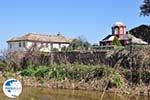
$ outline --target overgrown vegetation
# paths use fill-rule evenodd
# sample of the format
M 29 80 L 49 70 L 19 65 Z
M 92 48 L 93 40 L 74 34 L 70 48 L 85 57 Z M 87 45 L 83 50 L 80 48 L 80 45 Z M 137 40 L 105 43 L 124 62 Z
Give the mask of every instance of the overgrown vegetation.
M 12 57 L 10 57 L 9 62 L 8 61 L 5 65 L 4 61 L 1 65 L 1 66 L 6 66 L 9 68 L 5 73 L 4 71 L 3 75 L 6 79 L 10 74 L 7 74 L 11 72 L 13 73 L 17 73 L 17 75 L 20 75 L 24 77 L 22 78 L 29 78 L 33 78 L 38 81 L 41 81 L 41 83 L 46 82 L 43 80 L 59 80 L 56 82 L 61 82 L 65 80 L 70 81 L 75 81 L 89 83 L 91 86 L 95 81 L 94 85 L 99 84 L 103 86 L 104 85 L 108 83 L 108 88 L 114 87 L 118 88 L 121 87 L 123 82 L 131 83 L 136 85 L 139 84 L 139 80 L 146 84 L 150 84 L 150 73 L 147 71 L 143 71 L 145 67 L 146 68 L 148 69 L 149 65 L 149 56 L 145 56 L 149 54 L 149 48 L 143 49 L 143 47 L 141 47 L 137 49 L 136 50 L 134 46 L 134 52 L 133 52 L 135 56 L 132 55 L 135 59 L 137 62 L 133 62 L 135 65 L 140 67 L 141 59 L 143 56 L 137 54 L 144 52 L 144 64 L 141 71 L 139 73 L 139 69 L 135 69 L 135 71 L 131 73 L 130 65 L 131 67 L 130 62 L 127 62 L 131 55 L 128 52 L 130 50 L 125 51 L 124 49 L 120 50 L 119 49 L 116 53 L 112 53 L 115 55 L 111 55 L 111 59 L 109 60 L 106 58 L 105 52 L 81 52 L 83 53 L 74 52 L 53 52 L 48 54 L 42 53 L 39 52 L 39 48 L 33 48 L 29 49 L 27 53 L 23 56 L 18 53 L 13 53 Z M 105 61 L 107 63 L 112 63 L 112 65 L 115 65 L 115 68 L 105 65 L 103 65 Z M 118 63 L 118 61 L 123 58 L 121 61 L 125 61 L 125 63 Z M 123 66 L 123 64 L 127 64 L 129 66 Z M 70 54 L 69 57 L 65 55 Z M 100 83 L 96 83 L 97 80 Z M 64 55 L 62 56 L 61 57 L 61 53 Z M 145 51 L 140 51 L 141 49 Z M 126 70 L 128 70 L 127 74 Z M 131 86 L 130 83 L 129 86 Z
M 150 72 L 146 71 L 144 71 L 141 73 L 142 75 L 141 74 L 141 78 L 145 84 L 146 82 L 148 86 L 150 83 Z
M 109 74 L 112 69 L 108 67 L 104 66 L 93 66 L 78 64 L 65 65 L 61 64 L 63 65 L 46 66 L 30 66 L 25 69 L 21 70 L 21 75 L 24 76 L 30 76 L 46 78 L 58 80 L 63 80 L 67 78 L 68 79 L 76 80 L 80 80 L 85 79 L 87 81 L 94 78 L 100 79 L 100 78 Z
M 119 88 L 123 82 L 121 78 L 122 78 L 120 74 L 116 72 L 113 68 L 111 68 L 108 66 L 102 66 L 98 65 L 96 66 L 89 65 L 77 64 L 73 64 L 67 65 L 61 64 L 63 65 L 46 66 L 30 66 L 25 69 L 21 70 L 21 73 L 19 73 L 23 76 L 35 77 L 39 79 L 42 78 L 50 79 L 59 80 L 59 81 L 67 79 L 70 80 L 74 80 L 79 81 L 84 80 L 86 82 L 94 80 L 99 80 L 105 77 L 105 78 L 109 77 L 112 79 L 109 79 L 110 83 L 111 86 L 108 88 L 113 87 Z

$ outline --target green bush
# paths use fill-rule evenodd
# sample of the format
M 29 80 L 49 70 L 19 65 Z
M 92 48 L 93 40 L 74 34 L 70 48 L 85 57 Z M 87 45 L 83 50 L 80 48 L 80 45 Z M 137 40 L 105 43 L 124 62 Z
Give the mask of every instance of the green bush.
M 48 68 L 45 66 L 39 66 L 35 67 L 37 66 L 31 67 L 32 66 L 28 67 L 27 68 L 22 70 L 21 73 L 22 76 L 30 76 L 41 77 L 45 77 L 48 72 Z
M 31 68 L 29 68 L 22 70 L 21 73 L 22 76 L 32 76 L 34 72 L 35 71 Z
M 119 39 L 117 39 L 119 38 L 115 36 L 113 42 L 112 40 L 113 45 L 122 46 L 122 45 Z
M 66 69 L 64 67 L 60 66 L 54 66 L 51 71 L 50 73 L 52 74 L 49 74 L 51 79 L 52 78 L 53 78 L 57 80 L 62 80 L 67 76 L 66 71 Z
M 118 88 L 119 87 L 121 86 L 122 82 L 120 75 L 116 73 L 114 73 L 112 77 L 111 83 Z
M 96 78 L 100 79 L 102 77 L 106 75 L 112 71 L 112 69 L 111 69 L 106 66 L 95 66 L 89 65 L 77 64 L 67 65 L 61 64 L 61 65 L 45 66 L 30 66 L 25 69 L 22 70 L 21 73 L 22 76 L 32 76 L 40 78 L 40 77 L 43 78 L 45 77 L 51 79 L 60 80 L 64 80 L 65 78 L 70 79 L 77 79 L 75 80 L 88 79 L 86 80 Z
M 0 68 L 3 68 L 7 66 L 7 64 L 3 62 L 0 61 Z
M 45 77 L 46 76 L 48 72 L 48 68 L 45 66 L 40 66 L 36 68 L 35 67 L 34 73 L 33 73 L 35 77 Z

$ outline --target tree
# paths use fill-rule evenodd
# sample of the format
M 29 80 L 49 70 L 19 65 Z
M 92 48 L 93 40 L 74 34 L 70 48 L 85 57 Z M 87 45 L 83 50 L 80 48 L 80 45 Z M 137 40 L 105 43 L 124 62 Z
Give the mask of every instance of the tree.
M 6 70 L 8 62 L 8 52 L 5 48 L 4 50 L 0 50 L 0 70 L 1 72 L 4 68 Z
M 113 45 L 122 46 L 121 42 L 119 41 L 118 37 L 115 36 L 113 42 L 112 40 Z
M 1 60 L 8 61 L 9 57 L 8 56 L 8 50 L 6 49 L 2 49 L 4 50 L 0 50 L 0 52 Z
M 80 37 L 76 39 L 72 39 L 74 40 L 72 41 L 67 49 L 67 51 L 76 50 L 88 50 L 91 46 L 91 45 L 87 40 Z
M 146 16 L 150 16 L 150 0 L 144 0 L 143 3 L 140 8 L 141 12 L 141 15 Z
M 141 25 L 139 26 L 138 26 L 130 30 L 129 33 L 135 36 L 136 37 L 141 39 L 149 43 L 150 43 L 150 26 L 146 25 Z

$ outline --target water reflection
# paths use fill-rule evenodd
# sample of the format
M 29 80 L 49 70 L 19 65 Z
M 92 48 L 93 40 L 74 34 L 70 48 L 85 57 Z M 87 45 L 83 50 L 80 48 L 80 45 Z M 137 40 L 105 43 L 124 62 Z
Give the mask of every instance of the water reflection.
M 16 99 L 17 100 L 100 100 L 100 98 L 102 94 L 101 92 L 95 91 L 89 91 L 73 90 L 57 89 L 41 88 L 29 87 L 25 87 L 27 88 L 24 88 L 22 93 L 21 96 Z M 106 93 L 103 100 L 149 100 L 148 98 L 144 97 L 137 97 L 139 96 L 133 97 L 129 97 L 125 95 L 123 96 L 111 93 Z M 0 100 L 13 100 L 8 98 L 3 94 L 2 89 L 1 88 L 0 93 Z

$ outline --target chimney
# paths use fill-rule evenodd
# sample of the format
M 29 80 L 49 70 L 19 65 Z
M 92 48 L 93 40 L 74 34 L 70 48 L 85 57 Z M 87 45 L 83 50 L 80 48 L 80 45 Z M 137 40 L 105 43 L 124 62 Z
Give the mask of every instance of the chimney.
M 114 31 L 114 27 L 112 27 L 112 35 L 115 35 Z
M 57 36 L 62 36 L 60 32 L 59 33 L 58 31 Z

